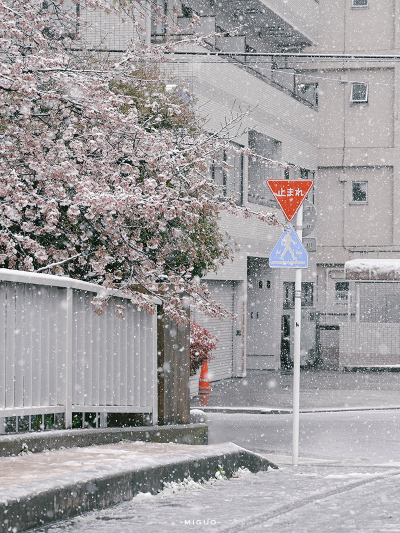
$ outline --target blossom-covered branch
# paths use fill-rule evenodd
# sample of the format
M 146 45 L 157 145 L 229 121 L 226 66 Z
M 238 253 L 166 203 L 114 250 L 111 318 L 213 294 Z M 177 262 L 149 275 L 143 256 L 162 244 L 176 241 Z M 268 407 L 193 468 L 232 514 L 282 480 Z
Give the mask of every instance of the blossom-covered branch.
M 233 247 L 218 228 L 219 210 L 224 209 L 238 215 L 250 216 L 246 209 L 237 206 L 232 198 L 221 198 L 221 192 L 210 177 L 209 167 L 223 150 L 229 149 L 228 135 L 204 132 L 190 104 L 177 92 L 168 91 L 156 66 L 163 58 L 164 52 L 173 50 L 173 40 L 151 48 L 138 39 L 128 43 L 126 55 L 114 57 L 89 53 L 78 12 L 61 1 L 0 0 L 0 266 L 12 269 L 49 272 L 95 282 L 130 295 L 136 303 L 152 310 L 151 300 L 137 286 L 162 299 L 165 311 L 179 321 L 185 319 L 181 301 L 185 293 L 204 311 L 217 317 L 226 314 L 222 306 L 212 300 L 202 277 L 207 270 L 215 270 L 232 255 Z M 86 4 L 95 9 L 118 13 L 119 8 L 103 0 L 87 0 Z M 123 4 L 124 16 L 136 16 L 133 8 L 143 6 L 140 1 Z M 277 224 L 275 214 L 257 214 L 269 224 Z

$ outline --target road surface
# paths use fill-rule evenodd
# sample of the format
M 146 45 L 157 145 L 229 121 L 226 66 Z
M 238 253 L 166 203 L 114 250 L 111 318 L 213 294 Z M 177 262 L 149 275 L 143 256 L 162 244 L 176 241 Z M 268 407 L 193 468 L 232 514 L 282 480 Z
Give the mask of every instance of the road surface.
M 266 531 L 277 533 L 315 533 L 352 531 L 361 532 L 400 532 L 400 412 L 396 411 L 352 412 L 305 414 L 301 416 L 301 432 L 300 453 L 305 464 L 295 467 L 289 465 L 291 444 L 291 417 L 284 415 L 209 414 L 210 442 L 229 440 L 278 460 L 281 469 L 255 474 L 243 474 L 236 479 L 215 481 L 201 486 L 190 482 L 184 486 L 167 487 L 163 493 L 156 495 L 142 495 L 115 507 L 35 530 L 44 533 L 148 533 L 201 531 L 251 533 Z

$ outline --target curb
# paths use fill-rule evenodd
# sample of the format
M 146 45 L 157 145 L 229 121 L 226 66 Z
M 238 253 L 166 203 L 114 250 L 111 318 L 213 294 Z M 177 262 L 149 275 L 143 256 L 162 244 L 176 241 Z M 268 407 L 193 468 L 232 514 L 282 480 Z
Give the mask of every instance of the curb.
M 245 467 L 254 472 L 278 467 L 260 455 L 248 451 L 232 443 L 213 445 L 199 448 L 198 452 L 183 453 L 155 459 L 144 458 L 139 461 L 123 462 L 104 466 L 100 469 L 90 469 L 64 475 L 62 480 L 51 478 L 45 479 L 45 489 L 43 482 L 34 481 L 0 490 L 0 523 L 4 531 L 19 532 L 53 522 L 73 517 L 89 511 L 102 509 L 131 499 L 140 492 L 156 493 L 163 488 L 164 482 L 178 482 L 189 476 L 196 481 L 213 477 L 221 465 L 228 478 L 240 467 Z
M 200 410 L 206 413 L 250 414 L 292 414 L 293 410 L 291 409 L 267 408 L 247 407 L 192 407 L 191 410 Z M 338 408 L 324 408 L 304 409 L 300 409 L 300 413 L 304 414 L 317 413 L 340 412 L 374 411 L 391 410 L 400 410 L 400 406 L 383 406 L 379 407 L 360 407 Z
M 191 407 L 191 411 L 194 410 L 199 410 L 204 412 L 215 413 L 221 413 L 244 414 L 242 413 L 249 414 L 292 414 L 292 409 L 269 408 L 247 407 Z
M 80 447 L 85 447 L 93 445 L 112 444 L 123 440 L 165 443 L 171 442 L 180 444 L 203 445 L 208 443 L 208 428 L 206 424 L 199 423 L 195 424 L 117 428 L 80 429 L 68 430 L 56 430 L 0 436 L 0 457 L 6 457 L 20 454 L 22 450 L 36 453 L 51 449 L 55 450 L 63 448 Z
M 313 413 L 336 412 L 348 412 L 371 411 L 395 410 L 400 410 L 400 406 L 383 406 L 379 407 L 359 407 L 337 408 L 322 408 L 308 409 L 300 410 L 300 413 Z

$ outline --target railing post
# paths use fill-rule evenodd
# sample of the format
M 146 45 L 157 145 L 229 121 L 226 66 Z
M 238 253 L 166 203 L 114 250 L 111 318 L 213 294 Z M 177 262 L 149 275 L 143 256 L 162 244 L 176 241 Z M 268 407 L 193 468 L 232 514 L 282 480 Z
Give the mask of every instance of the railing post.
M 72 427 L 72 362 L 73 340 L 73 288 L 67 288 L 66 307 L 66 343 L 65 366 L 65 428 L 67 429 Z
M 153 354 L 152 371 L 152 425 L 158 425 L 158 420 L 159 416 L 158 407 L 159 407 L 158 402 L 158 313 L 152 316 L 152 354 Z
M 347 313 L 348 323 L 350 323 L 351 319 L 351 302 L 352 294 L 349 290 L 348 292 L 347 309 Z
M 358 283 L 356 283 L 356 322 L 359 323 L 360 321 L 360 284 Z

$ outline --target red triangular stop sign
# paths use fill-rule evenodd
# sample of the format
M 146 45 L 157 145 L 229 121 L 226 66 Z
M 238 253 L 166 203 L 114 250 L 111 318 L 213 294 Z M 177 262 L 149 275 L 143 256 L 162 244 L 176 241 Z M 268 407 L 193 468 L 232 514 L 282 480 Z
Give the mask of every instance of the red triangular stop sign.
M 287 219 L 291 221 L 299 208 L 305 199 L 313 184 L 313 180 L 293 180 L 282 179 L 278 180 L 267 180 L 267 183 L 271 191 L 281 208 Z

